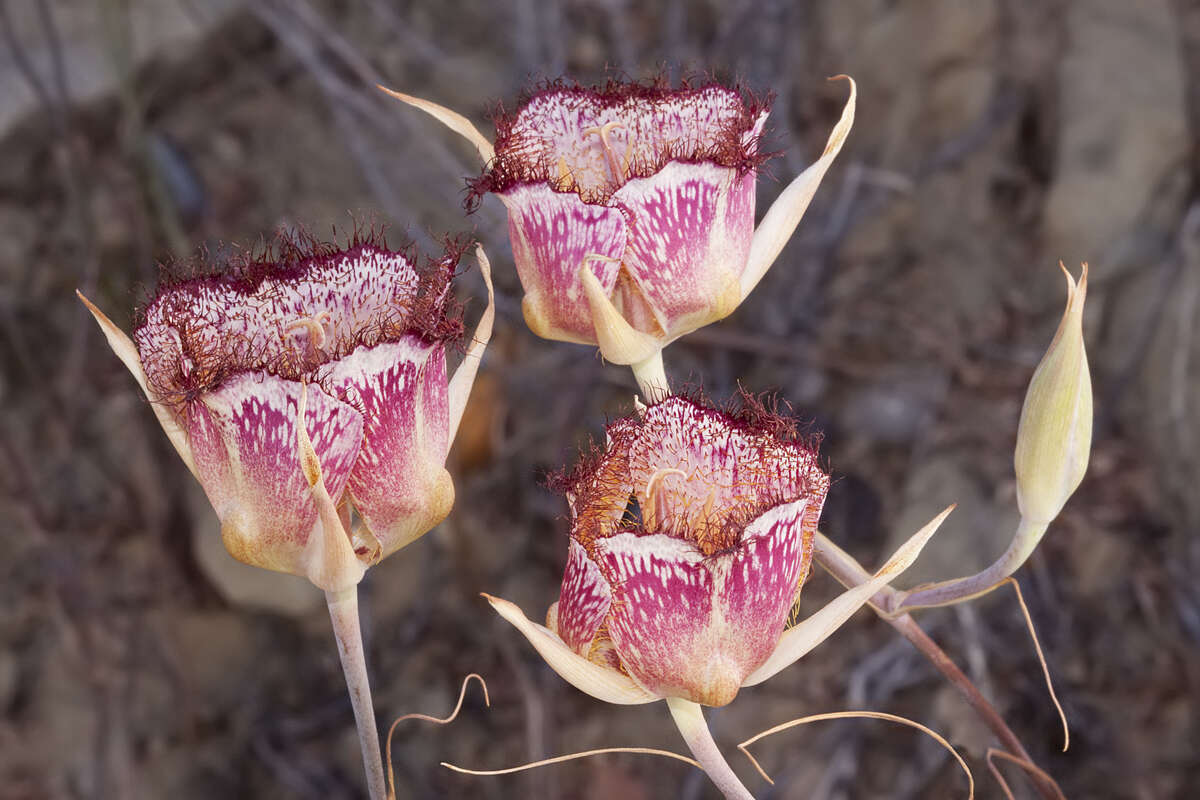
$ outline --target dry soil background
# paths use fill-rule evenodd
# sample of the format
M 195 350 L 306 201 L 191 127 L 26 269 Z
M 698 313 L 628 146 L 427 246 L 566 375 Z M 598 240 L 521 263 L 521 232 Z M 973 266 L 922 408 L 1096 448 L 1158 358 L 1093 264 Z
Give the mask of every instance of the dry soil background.
M 782 152 L 759 182 L 759 210 L 819 152 L 846 92 L 824 76 L 846 72 L 860 81 L 859 121 L 796 236 L 756 292 L 734 316 L 669 348 L 667 369 L 678 378 L 701 378 L 713 396 L 774 387 L 825 434 L 824 451 L 837 478 L 822 527 L 868 565 L 949 501 L 960 503 L 913 580 L 971 572 L 1001 552 L 1015 520 L 1011 454 L 1023 389 L 1058 320 L 1065 292 L 1056 261 L 1093 265 L 1086 324 L 1096 390 L 1096 440 L 1089 476 L 1020 576 L 1074 730 L 1066 755 L 1019 612 L 1006 594 L 920 619 L 999 706 L 1033 754 L 1073 798 L 1184 798 L 1200 792 L 1200 491 L 1200 181 L 1200 4 L 1193 0 L 833 0 L 802 2 L 573 0 L 551 3 L 108 0 L 96 3 L 8 0 L 0 11 L 0 798 L 357 798 L 362 780 L 353 723 L 321 599 L 300 581 L 241 568 L 220 550 L 216 519 L 72 292 L 80 285 L 122 324 L 157 261 L 300 224 L 321 234 L 372 218 L 430 248 L 442 232 L 475 232 L 494 257 L 501 315 L 453 460 L 459 500 L 446 524 L 369 573 L 362 590 L 380 722 L 406 712 L 446 713 L 467 671 L 488 677 L 492 708 L 474 698 L 453 726 L 399 730 L 395 770 L 409 797 L 710 798 L 708 782 L 682 764 L 615 755 L 506 778 L 461 778 L 437 766 L 440 759 L 483 768 L 608 744 L 683 748 L 663 707 L 605 707 L 564 684 L 476 595 L 483 589 L 515 600 L 536 618 L 555 597 L 565 555 L 564 503 L 538 483 L 631 401 L 631 377 L 585 348 L 537 340 L 523 327 L 502 206 L 492 197 L 470 218 L 461 213 L 463 178 L 476 172 L 471 150 L 436 124 L 374 91 L 377 80 L 438 101 L 485 123 L 487 108 L 541 77 L 712 71 L 776 93 L 768 146 Z M 810 657 L 711 716 L 724 746 L 792 716 L 855 707 L 909 715 L 945 733 L 973 763 L 983 797 L 999 797 L 980 757 L 990 740 L 952 689 L 890 628 L 864 611 Z M 755 750 L 778 782 L 771 788 L 731 755 L 760 798 L 965 797 L 964 781 L 944 752 L 913 730 L 856 720 L 789 731 Z M 470 322 L 483 306 L 477 271 L 460 281 Z M 834 590 L 823 576 L 805 590 L 812 603 Z

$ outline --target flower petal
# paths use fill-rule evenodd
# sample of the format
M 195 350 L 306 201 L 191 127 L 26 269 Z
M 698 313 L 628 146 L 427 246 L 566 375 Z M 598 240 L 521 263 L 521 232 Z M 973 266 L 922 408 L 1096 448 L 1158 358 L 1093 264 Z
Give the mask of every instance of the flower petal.
M 612 599 L 611 588 L 596 565 L 588 556 L 584 547 L 572 538 L 570 542 L 568 557 L 561 588 L 554 628 L 556 633 L 568 646 L 581 655 L 587 657 L 596 634 L 608 613 Z
M 509 211 L 509 227 L 515 262 L 525 294 L 523 309 L 527 324 L 537 335 L 550 339 L 597 345 L 591 314 L 578 278 L 580 266 L 588 256 L 599 257 L 588 264 L 607 297 L 615 286 L 619 260 L 626 244 L 626 225 L 620 211 L 603 206 L 584 204 L 574 192 L 559 193 L 544 185 L 518 185 L 500 195 Z
M 821 643 L 859 609 L 869 601 L 873 595 L 911 565 L 945 518 L 953 510 L 953 505 L 942 512 L 901 546 L 871 580 L 848 590 L 815 613 L 784 633 L 774 651 L 766 661 L 745 679 L 743 686 L 751 686 L 763 682 L 790 665 Z
M 815 528 L 830 480 L 820 468 L 816 452 L 801 442 L 779 442 L 774 436 L 753 429 L 713 409 L 700 406 L 682 397 L 672 397 L 647 408 L 640 426 L 611 427 L 614 437 L 633 436 L 628 445 L 628 470 L 643 513 L 653 505 L 658 511 L 657 517 L 673 530 L 700 530 L 705 527 L 721 529 L 723 520 L 733 521 L 777 504 L 779 498 L 794 499 L 803 493 L 810 501 L 806 514 L 811 528 Z M 668 469 L 674 472 L 654 483 L 655 499 L 648 497 L 652 476 Z
M 650 177 L 631 180 L 613 195 L 611 204 L 625 211 L 631 237 L 622 259 L 670 340 L 730 314 L 742 298 L 737 278 L 747 259 L 753 232 L 755 173 L 704 163 L 695 164 L 672 162 Z
M 625 705 L 644 704 L 661 699 L 638 686 L 628 676 L 617 670 L 602 666 L 575 653 L 557 636 L 543 626 L 530 621 L 515 604 L 503 599 L 483 594 L 496 611 L 526 637 L 551 668 L 567 681 L 585 693 L 605 702 Z
M 199 479 L 221 521 L 224 545 L 236 559 L 255 566 L 302 575 L 306 574 L 303 552 L 319 516 L 299 459 L 296 424 L 301 384 L 261 373 L 240 374 L 187 407 L 185 420 Z M 309 387 L 304 421 L 330 497 L 339 498 L 343 493 L 362 438 L 362 417 L 357 411 L 316 387 Z
M 347 483 L 356 509 L 382 547 L 381 558 L 415 540 L 445 518 L 453 502 L 453 484 L 444 466 L 449 447 L 448 424 L 449 412 L 444 347 L 439 343 L 425 343 L 413 336 L 399 341 L 358 349 L 334 365 L 326 383 L 350 405 L 361 410 L 365 418 L 361 449 Z
M 654 693 L 716 706 L 730 702 L 747 676 L 769 657 L 774 649 L 811 558 L 811 534 L 801 531 L 806 499 L 771 509 L 748 526 L 741 545 L 734 551 L 707 558 L 690 544 L 664 535 L 620 534 L 597 542 L 601 570 L 614 588 L 614 599 L 607 629 L 624 665 L 634 679 Z
M 779 196 L 762 220 L 753 236 L 746 269 L 741 276 L 741 298 L 745 298 L 762 278 L 791 236 L 811 201 L 821 181 L 839 152 L 853 124 L 856 104 L 856 84 L 849 76 L 839 76 L 850 82 L 850 95 L 839 120 L 831 133 L 822 156 L 796 178 Z

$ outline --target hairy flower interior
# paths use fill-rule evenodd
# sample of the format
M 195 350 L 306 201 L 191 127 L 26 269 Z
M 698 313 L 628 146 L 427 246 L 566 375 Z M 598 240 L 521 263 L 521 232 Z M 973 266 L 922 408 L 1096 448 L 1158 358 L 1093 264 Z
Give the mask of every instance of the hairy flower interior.
M 708 557 L 737 547 L 748 523 L 771 507 L 797 499 L 812 490 L 824 494 L 829 480 L 816 463 L 816 453 L 803 443 L 779 438 L 777 425 L 737 418 L 675 396 L 647 409 L 642 419 L 623 419 L 609 427 L 606 451 L 574 477 L 570 491 L 575 495 L 572 535 L 586 547 L 598 539 L 619 533 L 662 534 L 689 541 Z
M 243 258 L 220 273 L 167 281 L 141 314 L 133 334 L 151 386 L 160 399 L 182 405 L 203 392 L 214 390 L 236 373 L 260 371 L 290 379 L 320 382 L 320 368 L 361 346 L 369 347 L 413 334 L 428 339 L 448 338 L 459 332 L 461 325 L 444 314 L 450 278 L 457 260 L 457 251 L 421 275 L 407 254 L 388 250 L 381 241 L 360 242 L 344 252 L 313 244 L 300 249 L 292 241 L 279 260 Z
M 514 115 L 497 117 L 496 157 L 482 178 L 472 185 L 473 199 L 489 191 L 500 193 L 515 183 L 546 182 L 560 192 L 576 192 L 585 203 L 603 203 L 631 178 L 651 176 L 670 161 L 711 162 L 721 166 L 753 169 L 761 162 L 756 147 L 766 107 L 739 91 L 712 84 L 697 88 L 672 89 L 662 85 L 612 83 L 597 89 L 553 85 L 529 98 Z

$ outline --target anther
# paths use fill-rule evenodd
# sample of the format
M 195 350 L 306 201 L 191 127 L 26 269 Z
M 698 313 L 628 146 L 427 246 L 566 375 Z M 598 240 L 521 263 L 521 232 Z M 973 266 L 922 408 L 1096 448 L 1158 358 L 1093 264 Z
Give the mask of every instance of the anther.
M 326 310 L 310 317 L 305 317 L 297 319 L 285 326 L 284 331 L 285 335 L 298 331 L 302 331 L 307 334 L 307 340 L 314 354 L 324 354 L 324 349 L 328 338 L 325 327 L 331 314 Z
M 660 468 L 653 473 L 647 481 L 644 494 L 646 498 L 642 508 L 643 525 L 648 531 L 658 529 L 661 522 L 657 497 L 662 482 L 667 476 L 676 475 L 686 479 L 687 473 L 677 468 Z

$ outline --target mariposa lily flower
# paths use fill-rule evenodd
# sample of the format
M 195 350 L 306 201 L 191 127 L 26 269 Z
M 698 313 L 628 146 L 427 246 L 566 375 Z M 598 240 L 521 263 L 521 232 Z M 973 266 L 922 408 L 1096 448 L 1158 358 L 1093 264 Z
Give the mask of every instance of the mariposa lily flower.
M 493 607 L 524 634 L 553 669 L 581 690 L 608 703 L 635 704 L 664 699 L 718 706 L 730 702 L 741 688 L 766 680 L 815 647 L 889 581 L 909 566 L 946 514 L 939 517 L 905 544 L 871 580 L 852 588 L 803 621 L 789 626 L 789 616 L 810 568 L 814 534 L 829 482 L 812 447 L 797 437 L 792 423 L 751 401 L 743 413 L 732 415 L 675 395 L 609 425 L 606 447 L 576 469 L 564 483 L 572 515 L 569 552 L 559 600 L 550 607 L 545 627 L 530 621 L 512 602 L 488 596 Z
M 769 107 L 738 90 L 714 84 L 673 89 L 661 84 L 610 83 L 595 90 L 555 83 L 529 96 L 514 113 L 497 116 L 494 146 L 465 117 L 428 101 L 388 90 L 391 95 L 424 110 L 469 140 L 486 165 L 482 176 L 471 182 L 470 204 L 494 192 L 509 210 L 510 234 L 516 265 L 525 293 L 523 308 L 528 327 L 544 338 L 595 345 L 610 362 L 637 366 L 659 358 L 660 350 L 678 337 L 730 314 L 759 282 L 794 230 L 853 125 L 856 89 L 850 80 L 850 96 L 820 158 L 788 186 L 754 231 L 756 170 L 765 158 L 758 148 Z
M 422 535 L 446 516 L 453 502 L 453 485 L 444 464 L 493 323 L 491 300 L 459 370 L 448 380 L 445 343 L 461 334 L 461 321 L 446 312 L 451 277 L 460 256 L 457 248 L 419 272 L 412 254 L 390 250 L 374 236 L 343 249 L 313 241 L 282 237 L 276 258 L 240 257 L 217 273 L 164 281 L 137 320 L 132 340 L 81 294 L 115 352 L 134 376 L 175 448 L 203 487 L 219 516 L 224 544 L 233 557 L 252 565 L 303 576 L 330 593 L 357 584 L 366 568 Z M 351 536 L 346 529 L 351 505 L 362 521 Z M 478 259 L 491 297 L 490 270 L 481 248 Z

